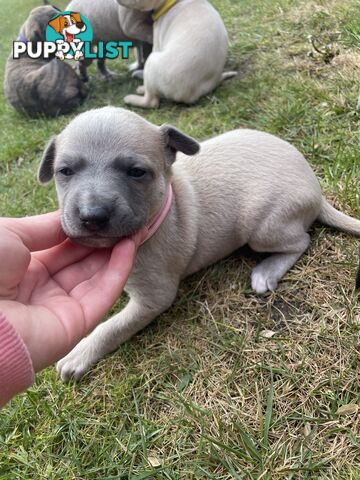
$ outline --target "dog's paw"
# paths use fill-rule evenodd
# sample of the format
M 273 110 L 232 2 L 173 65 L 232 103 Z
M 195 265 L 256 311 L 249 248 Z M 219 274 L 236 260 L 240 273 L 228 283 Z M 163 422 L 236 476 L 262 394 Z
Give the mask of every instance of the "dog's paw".
M 270 291 L 274 291 L 277 287 L 278 283 L 277 279 L 267 272 L 263 271 L 260 264 L 259 266 L 254 268 L 251 275 L 251 282 L 252 288 L 255 292 L 259 294 L 263 294 L 270 290 Z
M 77 62 L 78 61 L 84 57 L 82 56 L 84 56 L 82 52 L 78 50 L 78 51 L 75 52 L 74 58 Z
M 143 85 L 139 86 L 138 86 L 136 90 L 136 93 L 140 95 L 144 95 L 145 93 L 145 86 Z
M 158 108 L 159 104 L 159 100 L 156 96 L 151 98 L 147 95 L 143 96 L 137 95 L 127 95 L 124 99 L 124 103 L 127 104 L 136 106 L 144 108 Z
M 139 80 L 143 80 L 144 78 L 144 73 L 143 69 L 136 69 L 138 70 L 134 70 L 131 74 L 132 78 L 139 79 Z
M 64 53 L 61 51 L 57 51 L 55 54 L 56 57 L 62 61 L 64 61 L 65 57 Z
M 108 70 L 107 69 L 105 73 L 103 73 L 103 79 L 109 84 L 111 84 L 113 82 L 114 78 L 118 77 L 118 74 L 112 71 Z
M 134 105 L 138 106 L 139 104 L 139 100 L 141 103 L 141 97 L 140 97 L 136 95 L 130 94 L 131 95 L 126 95 L 124 98 L 124 103 L 130 105 Z
M 63 381 L 65 382 L 72 378 L 79 380 L 85 373 L 99 358 L 96 354 L 88 338 L 85 338 L 76 345 L 72 351 L 57 363 L 56 368 L 58 373 Z

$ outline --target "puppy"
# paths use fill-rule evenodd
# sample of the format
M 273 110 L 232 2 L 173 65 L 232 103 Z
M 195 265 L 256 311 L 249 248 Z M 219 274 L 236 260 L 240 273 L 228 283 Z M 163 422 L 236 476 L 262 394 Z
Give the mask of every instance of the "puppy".
M 80 11 L 89 21 L 93 29 L 93 41 L 92 43 L 95 47 L 100 41 L 104 42 L 117 41 L 115 42 L 134 40 L 134 44 L 136 48 L 137 63 L 132 66 L 132 70 L 142 69 L 145 62 L 151 51 L 153 38 L 152 31 L 152 26 L 146 23 L 147 13 L 134 10 L 128 9 L 117 4 L 115 0 L 88 0 L 85 2 L 82 0 L 72 0 L 64 11 Z M 113 75 L 106 67 L 104 59 L 98 59 L 97 64 L 100 71 L 106 80 L 110 82 Z M 86 69 L 92 62 L 92 60 L 87 59 L 80 62 L 79 66 L 80 70 L 80 75 L 84 82 L 88 80 Z
M 269 134 L 248 129 L 232 131 L 203 142 L 200 146 L 196 141 L 169 125 L 155 126 L 134 113 L 113 106 L 80 114 L 57 136 L 52 138 L 45 149 L 37 177 L 41 183 L 48 182 L 54 175 L 62 216 L 62 226 L 67 235 L 78 243 L 95 247 L 111 247 L 121 238 L 146 230 L 149 238 L 139 248 L 132 273 L 126 285 L 130 300 L 125 309 L 98 327 L 57 365 L 63 380 L 73 376 L 78 379 L 93 364 L 127 340 L 172 304 L 176 296 L 180 280 L 228 255 L 246 243 L 257 252 L 269 252 L 269 256 L 254 268 L 251 278 L 252 288 L 259 293 L 275 289 L 279 281 L 309 246 L 310 238 L 307 231 L 315 220 L 359 236 L 360 222 L 334 209 L 322 195 L 319 184 L 311 168 L 299 151 L 286 142 Z
M 228 47 L 228 36 L 222 20 L 218 13 L 207 0 L 133 0 L 116 0 L 123 6 L 144 11 L 154 11 L 152 17 L 154 21 L 153 28 L 154 41 L 152 53 L 146 62 L 144 69 L 144 86 L 138 88 L 137 92 L 145 96 L 133 95 L 127 95 L 124 100 L 127 104 L 145 108 L 155 108 L 159 106 L 159 99 L 163 97 L 178 102 L 189 104 L 195 103 L 200 97 L 209 93 L 223 80 L 236 74 L 236 72 L 223 73 Z
M 31 116 L 36 116 L 42 114 L 46 116 L 54 116 L 67 113 L 79 106 L 86 96 L 88 91 L 87 87 L 68 64 L 61 62 L 57 58 L 47 59 L 41 58 L 33 59 L 27 56 L 14 60 L 11 53 L 6 64 L 4 86 L 5 95 L 7 99 L 15 109 L 25 112 Z M 20 29 L 19 38 L 24 39 L 28 42 L 38 42 L 45 41 L 45 32 L 48 22 L 59 12 L 52 6 L 41 6 L 32 10 L 27 20 Z

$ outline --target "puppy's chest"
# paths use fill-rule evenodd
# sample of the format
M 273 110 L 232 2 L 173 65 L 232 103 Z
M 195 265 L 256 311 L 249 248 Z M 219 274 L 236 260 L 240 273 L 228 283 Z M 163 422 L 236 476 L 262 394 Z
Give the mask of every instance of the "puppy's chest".
M 132 271 L 125 286 L 125 292 L 131 296 L 137 294 L 144 295 L 147 291 L 151 291 L 155 285 L 159 283 L 158 278 L 164 276 L 164 267 L 156 252 L 153 252 L 145 245 L 138 250 Z

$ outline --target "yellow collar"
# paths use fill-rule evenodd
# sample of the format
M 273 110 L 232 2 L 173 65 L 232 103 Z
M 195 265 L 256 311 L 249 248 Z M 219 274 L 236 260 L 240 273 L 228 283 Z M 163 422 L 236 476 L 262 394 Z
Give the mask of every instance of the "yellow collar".
M 166 1 L 159 9 L 155 10 L 151 16 L 152 20 L 155 22 L 164 14 L 175 4 L 177 0 L 166 0 Z

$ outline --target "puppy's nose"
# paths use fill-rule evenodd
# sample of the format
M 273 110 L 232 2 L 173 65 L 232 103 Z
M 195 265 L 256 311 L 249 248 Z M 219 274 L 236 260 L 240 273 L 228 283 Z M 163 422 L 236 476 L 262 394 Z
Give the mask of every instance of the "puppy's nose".
M 110 214 L 105 208 L 97 206 L 92 207 L 87 207 L 80 209 L 79 217 L 84 227 L 90 231 L 98 231 L 106 227 L 110 219 Z
M 77 22 L 76 21 L 76 26 L 80 29 L 82 29 L 84 27 L 84 23 L 81 21 Z

